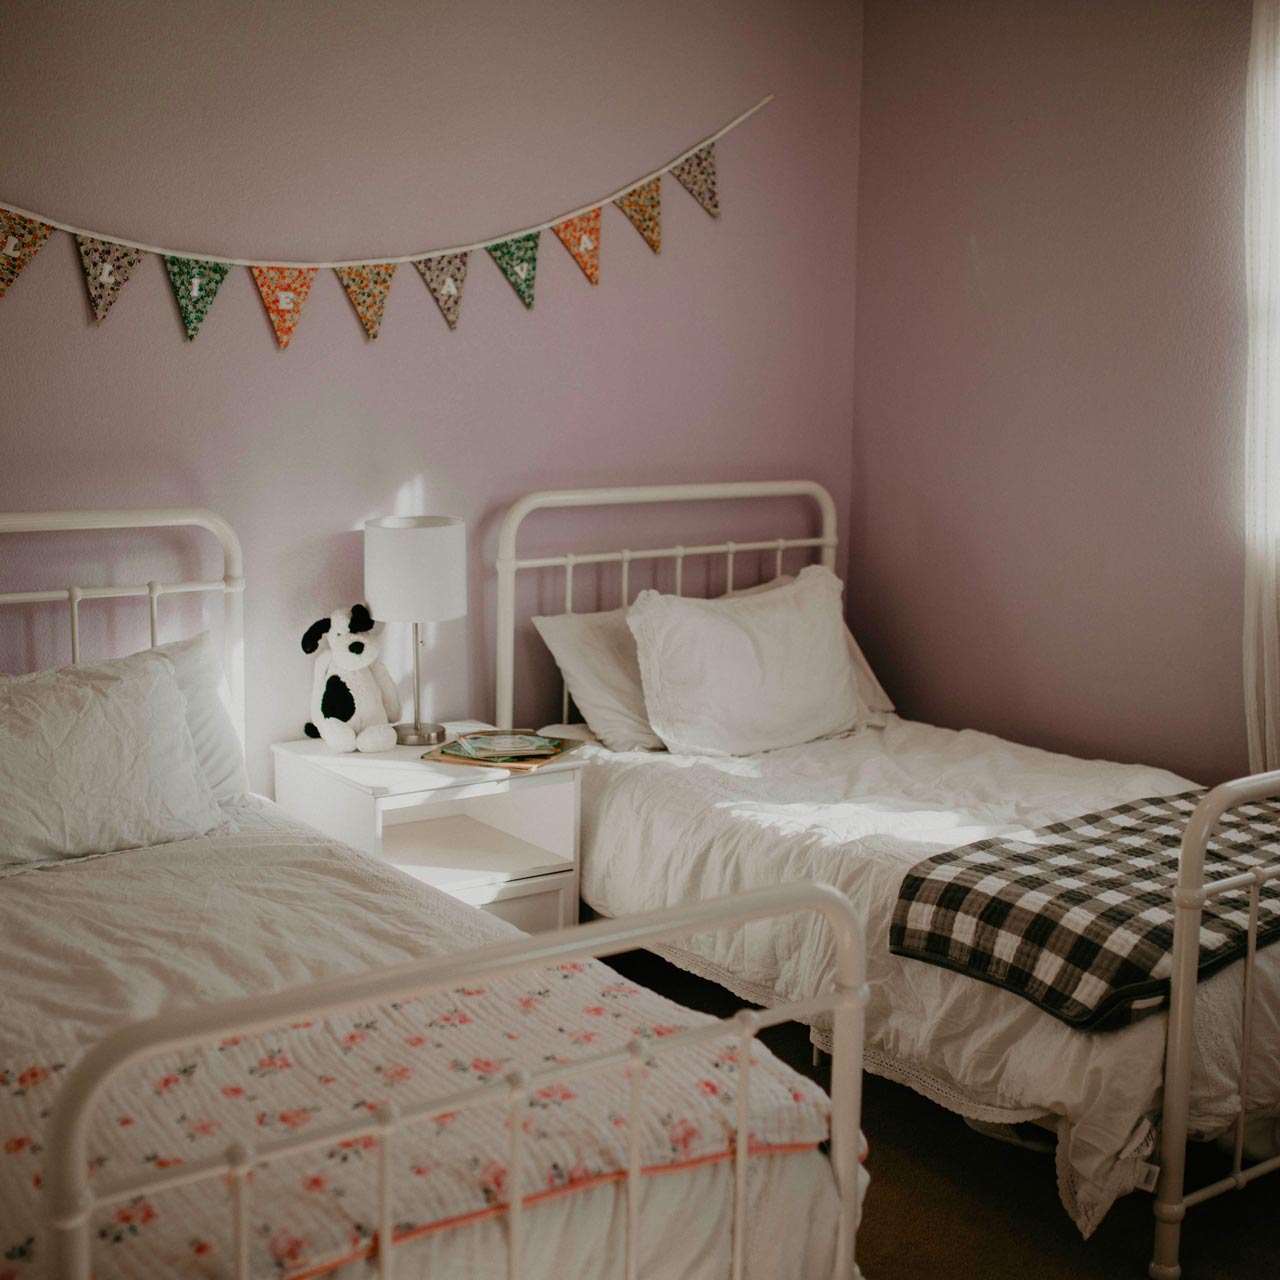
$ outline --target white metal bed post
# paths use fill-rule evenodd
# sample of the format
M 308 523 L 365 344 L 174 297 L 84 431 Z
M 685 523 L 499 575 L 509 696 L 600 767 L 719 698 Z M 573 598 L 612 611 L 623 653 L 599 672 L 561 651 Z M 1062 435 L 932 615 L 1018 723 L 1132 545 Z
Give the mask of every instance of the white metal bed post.
M 573 566 L 590 563 L 622 563 L 625 606 L 630 563 L 637 559 L 675 559 L 677 566 L 677 595 L 681 592 L 683 559 L 692 554 L 727 554 L 731 588 L 734 554 L 749 550 L 774 550 L 780 566 L 782 551 L 788 547 L 819 547 L 821 564 L 834 570 L 837 541 L 836 508 L 830 493 L 817 481 L 757 481 L 622 487 L 538 492 L 523 496 L 509 508 L 500 525 L 497 554 L 496 663 L 496 724 L 503 728 L 512 728 L 514 707 L 515 576 L 520 569 L 564 567 L 568 575 L 566 598 L 571 608 Z M 629 549 L 580 555 L 566 554 L 520 560 L 515 555 L 519 526 L 534 510 L 664 503 L 807 496 L 820 508 L 821 532 L 818 538 L 770 539 L 766 541 L 657 548 L 640 551 Z
M 1280 770 L 1226 782 L 1208 791 L 1191 815 L 1182 839 L 1177 886 L 1174 893 L 1175 915 L 1161 1134 L 1161 1165 L 1154 1207 L 1157 1222 L 1149 1274 L 1152 1280 L 1179 1280 L 1180 1227 L 1188 1208 L 1233 1187 L 1242 1189 L 1251 1179 L 1280 1166 L 1280 1156 L 1243 1169 L 1242 1164 L 1258 916 L 1257 907 L 1261 884 L 1280 877 L 1280 864 L 1228 877 L 1204 887 L 1206 848 L 1219 820 L 1229 811 L 1244 804 L 1280 795 Z M 1202 915 L 1206 900 L 1247 886 L 1250 890 L 1250 913 L 1241 1052 L 1241 1109 L 1237 1122 L 1232 1176 L 1187 1195 L 1184 1188 L 1189 1122 L 1191 1073 Z
M 212 511 L 201 508 L 127 508 L 32 512 L 0 513 L 0 534 L 15 533 L 154 528 L 193 526 L 204 528 L 216 536 L 223 550 L 223 575 L 221 579 L 95 587 L 70 586 L 64 589 L 0 593 L 0 605 L 66 601 L 69 607 L 72 664 L 80 662 L 79 606 L 83 600 L 148 596 L 151 642 L 156 644 L 158 599 L 160 595 L 217 590 L 224 593 L 224 665 L 230 689 L 232 718 L 239 737 L 244 741 L 243 556 L 238 536 L 227 521 Z

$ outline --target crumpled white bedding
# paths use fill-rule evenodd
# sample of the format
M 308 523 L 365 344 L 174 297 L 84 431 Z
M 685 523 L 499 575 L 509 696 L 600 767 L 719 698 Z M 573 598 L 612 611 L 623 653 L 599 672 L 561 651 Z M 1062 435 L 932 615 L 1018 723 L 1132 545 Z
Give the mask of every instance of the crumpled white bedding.
M 64 1074 L 88 1045 L 114 1027 L 161 1011 L 471 948 L 517 935 L 509 926 L 298 825 L 266 804 L 235 808 L 234 822 L 198 839 L 27 869 L 0 882 L 0 929 L 8 975 L 0 985 L 0 1279 L 31 1280 L 50 1273 L 40 1194 L 44 1128 Z M 563 966 L 210 1046 L 150 1061 L 107 1087 L 89 1135 L 96 1179 L 110 1181 L 144 1164 L 170 1165 L 224 1150 L 229 1141 L 298 1132 L 389 1100 L 418 1101 L 527 1065 L 569 1059 L 707 1020 L 590 963 Z M 707 1280 L 722 1273 L 732 1223 L 733 1165 L 723 1158 L 735 1118 L 736 1032 L 723 1043 L 654 1060 L 643 1112 L 642 1257 L 648 1273 Z M 609 1072 L 540 1091 L 529 1100 L 523 1191 L 540 1197 L 526 1216 L 529 1276 L 612 1274 L 625 1229 L 626 1080 Z M 506 1197 L 506 1111 L 483 1108 L 403 1131 L 395 1144 L 397 1275 L 506 1275 L 506 1225 L 492 1213 Z M 830 1165 L 814 1146 L 826 1136 L 829 1103 L 821 1091 L 758 1047 L 752 1078 L 752 1141 L 773 1152 L 752 1160 L 748 1254 L 756 1277 L 820 1275 L 830 1268 L 836 1202 Z M 322 1145 L 255 1175 L 251 1246 L 254 1275 L 364 1274 L 374 1232 L 372 1138 Z M 231 1274 L 226 1188 L 211 1182 L 125 1203 L 95 1216 L 95 1275 L 106 1278 Z
M 1186 791 L 1192 783 L 1162 770 L 1079 759 L 1019 746 L 983 733 L 942 729 L 889 716 L 882 728 L 746 758 L 728 759 L 584 748 L 582 895 L 601 914 L 616 916 L 789 880 L 815 879 L 845 890 L 868 922 L 870 1004 L 867 1013 L 867 1066 L 970 1118 L 1007 1123 L 1057 1116 L 1059 1188 L 1064 1205 L 1087 1237 L 1116 1198 L 1139 1185 L 1143 1162 L 1155 1146 L 1167 1017 L 1163 1013 L 1116 1032 L 1074 1031 L 1011 993 L 931 965 L 889 955 L 887 934 L 900 881 L 910 865 L 935 852 L 1141 798 Z M 763 1004 L 804 996 L 821 987 L 830 974 L 830 940 L 809 920 L 797 917 L 704 936 L 664 955 Z M 1234 965 L 1203 984 L 1198 998 L 1191 1117 L 1197 1136 L 1218 1134 L 1237 1112 L 1242 965 Z M 1280 1114 L 1280 946 L 1262 951 L 1250 1104 Z M 820 1022 L 813 1035 L 826 1048 L 830 1040 Z

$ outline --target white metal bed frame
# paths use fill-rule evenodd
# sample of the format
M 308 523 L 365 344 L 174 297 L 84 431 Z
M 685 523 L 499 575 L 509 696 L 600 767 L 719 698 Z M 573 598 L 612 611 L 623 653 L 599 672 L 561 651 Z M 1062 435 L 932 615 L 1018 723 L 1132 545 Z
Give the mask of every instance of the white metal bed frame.
M 1177 888 L 1171 990 L 1161 1130 L 1161 1163 L 1155 1193 L 1155 1240 L 1149 1274 L 1154 1280 L 1179 1280 L 1180 1225 L 1189 1209 L 1227 1191 L 1240 1188 L 1280 1166 L 1280 1155 L 1248 1165 L 1243 1162 L 1256 987 L 1255 977 L 1259 898 L 1263 885 L 1280 879 L 1280 862 L 1206 884 L 1204 877 L 1206 847 L 1218 820 L 1232 809 L 1253 801 L 1280 796 L 1280 771 L 1234 780 L 1211 789 L 1192 814 L 1182 841 Z M 726 555 L 729 589 L 733 586 L 734 554 L 746 550 L 776 550 L 779 573 L 784 549 L 821 547 L 821 563 L 834 569 L 837 541 L 834 503 L 826 489 L 813 481 L 774 481 L 604 488 L 539 492 L 524 496 L 509 508 L 500 527 L 497 562 L 498 592 L 496 654 L 497 724 L 512 728 L 516 574 L 520 571 L 560 568 L 566 572 L 565 612 L 572 612 L 574 566 L 592 563 L 621 563 L 621 604 L 629 604 L 627 567 L 635 560 L 675 559 L 677 595 L 681 593 L 683 559 L 690 555 Z M 1198 985 L 1199 932 L 1203 907 L 1210 900 L 1244 888 L 1250 891 L 1250 919 L 1244 981 L 1242 1048 L 1239 1078 L 1241 1110 L 1235 1123 L 1232 1174 L 1190 1192 L 1185 1191 L 1185 1165 L 1188 1140 L 1194 1008 Z M 812 497 L 821 515 L 821 534 L 817 537 L 574 554 L 570 552 L 520 559 L 516 551 L 521 523 L 536 510 L 789 496 Z M 562 701 L 567 720 L 568 692 L 565 688 Z
M 221 1155 L 96 1186 L 88 1181 L 89 1127 L 95 1104 L 108 1081 L 128 1066 L 165 1052 L 287 1024 L 581 959 L 603 957 L 745 922 L 799 912 L 815 912 L 833 931 L 837 962 L 831 991 L 767 1011 L 741 1010 L 728 1030 L 739 1038 L 741 1071 L 733 1148 L 734 1180 L 730 1275 L 737 1280 L 744 1275 L 750 1145 L 750 1043 L 765 1027 L 830 1010 L 835 1026 L 829 1155 L 839 1200 L 834 1280 L 858 1280 L 854 1243 L 860 1210 L 859 1166 L 865 955 L 859 922 L 847 898 L 826 886 L 797 883 L 615 921 L 604 921 L 448 957 L 252 997 L 200 1006 L 125 1026 L 96 1043 L 69 1072 L 52 1111 L 47 1148 L 46 1183 L 56 1274 L 69 1280 L 89 1280 L 92 1214 L 101 1207 L 180 1186 L 230 1177 L 236 1280 L 249 1277 L 249 1213 L 254 1169 L 309 1149 L 365 1135 L 378 1139 L 376 1262 L 381 1280 L 394 1276 L 397 1242 L 392 1217 L 392 1145 L 400 1129 L 503 1097 L 516 1117 L 533 1089 L 595 1072 L 621 1069 L 629 1080 L 630 1120 L 626 1182 L 625 1277 L 638 1280 L 641 1164 L 639 1115 L 648 1060 L 725 1037 L 726 1020 L 703 1024 L 655 1041 L 632 1040 L 627 1047 L 532 1071 L 515 1070 L 504 1079 L 400 1109 L 389 1103 L 363 1120 L 352 1118 L 302 1137 L 232 1143 Z M 222 579 L 107 587 L 74 587 L 0 594 L 0 606 L 66 601 L 70 612 L 72 662 L 80 662 L 78 607 L 83 598 L 150 597 L 152 644 L 158 640 L 157 606 L 160 595 L 194 591 L 225 593 L 227 666 L 241 728 L 243 721 L 243 565 L 239 541 L 227 522 L 212 512 L 195 508 L 0 514 L 0 533 L 200 526 L 216 534 L 224 551 Z M 521 1280 L 525 1198 L 519 1193 L 524 1126 L 512 1123 L 509 1156 L 511 1190 L 506 1207 L 508 1280 Z
M 220 592 L 224 594 L 224 667 L 229 685 L 233 723 L 243 743 L 244 739 L 243 590 L 243 554 L 238 535 L 224 518 L 204 508 L 156 508 L 152 509 L 107 509 L 42 512 L 0 513 L 0 534 L 197 527 L 206 529 L 217 538 L 223 553 L 223 577 L 215 579 L 104 586 L 69 586 L 61 588 L 0 593 L 0 606 L 66 601 L 68 607 L 71 663 L 80 663 L 79 609 L 82 600 L 145 597 L 149 599 L 151 645 L 158 644 L 158 604 L 161 596 L 199 592 Z

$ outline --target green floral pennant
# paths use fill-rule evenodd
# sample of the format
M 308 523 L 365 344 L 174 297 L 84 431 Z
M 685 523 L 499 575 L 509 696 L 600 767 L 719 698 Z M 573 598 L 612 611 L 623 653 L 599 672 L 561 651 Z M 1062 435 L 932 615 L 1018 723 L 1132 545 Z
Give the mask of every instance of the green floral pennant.
M 537 255 L 540 232 L 532 232 L 488 247 L 488 251 L 528 309 L 533 307 Z
M 213 261 L 165 256 L 164 261 L 185 329 L 188 340 L 194 340 L 221 284 L 229 272 L 229 265 Z

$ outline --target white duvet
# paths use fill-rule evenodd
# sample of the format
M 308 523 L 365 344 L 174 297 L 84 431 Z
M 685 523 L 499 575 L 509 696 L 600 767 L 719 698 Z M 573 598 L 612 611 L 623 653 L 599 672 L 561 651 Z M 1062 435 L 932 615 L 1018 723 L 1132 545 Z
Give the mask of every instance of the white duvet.
M 7 966 L 0 988 L 0 1280 L 35 1280 L 50 1275 L 41 1188 L 46 1125 L 66 1073 L 88 1046 L 114 1027 L 167 1010 L 473 948 L 516 935 L 511 927 L 296 824 L 265 804 L 235 810 L 237 827 L 183 842 L 22 869 L 0 881 L 0 935 Z M 285 1133 L 306 1135 L 383 1103 L 426 1101 L 524 1066 L 535 1069 L 707 1021 L 594 963 L 574 963 L 214 1044 L 146 1062 L 106 1087 L 90 1131 L 90 1150 L 99 1187 L 151 1165 L 164 1168 Z M 732 1221 L 733 1169 L 728 1146 L 736 1119 L 737 1039 L 733 1030 L 724 1042 L 651 1060 L 640 1117 L 642 1261 L 646 1274 L 700 1280 L 723 1275 Z M 523 1172 L 529 1277 L 620 1276 L 625 1228 L 628 1085 L 611 1071 L 538 1090 L 527 1100 Z M 397 1275 L 505 1277 L 509 1134 L 505 1107 L 437 1115 L 398 1136 L 392 1148 Z M 816 1145 L 826 1137 L 829 1103 L 822 1091 L 758 1046 L 752 1057 L 750 1195 L 747 1250 L 753 1277 L 808 1277 L 830 1268 L 835 1204 L 832 1170 Z M 250 1236 L 253 1275 L 371 1274 L 363 1260 L 374 1248 L 376 1140 L 372 1136 L 326 1143 L 255 1174 Z M 94 1217 L 94 1270 L 97 1278 L 230 1275 L 228 1191 L 216 1180 L 118 1204 Z
M 1010 992 L 887 951 L 888 932 L 899 883 L 911 865 L 934 853 L 1137 799 L 1186 791 L 1192 783 L 1162 770 L 1071 758 L 1005 742 L 985 733 L 946 730 L 889 716 L 882 729 L 745 758 L 713 758 L 585 748 L 582 895 L 592 908 L 610 917 L 789 880 L 814 879 L 845 890 L 868 921 L 870 1000 L 866 1065 L 971 1118 L 1007 1123 L 1056 1117 L 1062 1202 L 1087 1236 L 1117 1197 L 1140 1185 L 1144 1163 L 1155 1147 L 1167 1018 L 1162 1014 L 1115 1032 L 1074 1031 Z M 762 1004 L 804 996 L 823 986 L 830 974 L 830 940 L 811 919 L 793 918 L 705 936 L 664 954 Z M 1242 966 L 1236 964 L 1202 985 L 1197 1005 L 1191 1119 L 1198 1136 L 1219 1133 L 1237 1112 Z M 1260 995 L 1250 1105 L 1280 1113 L 1280 948 L 1272 947 L 1259 956 Z M 814 1038 L 826 1048 L 830 1041 L 820 1023 Z

